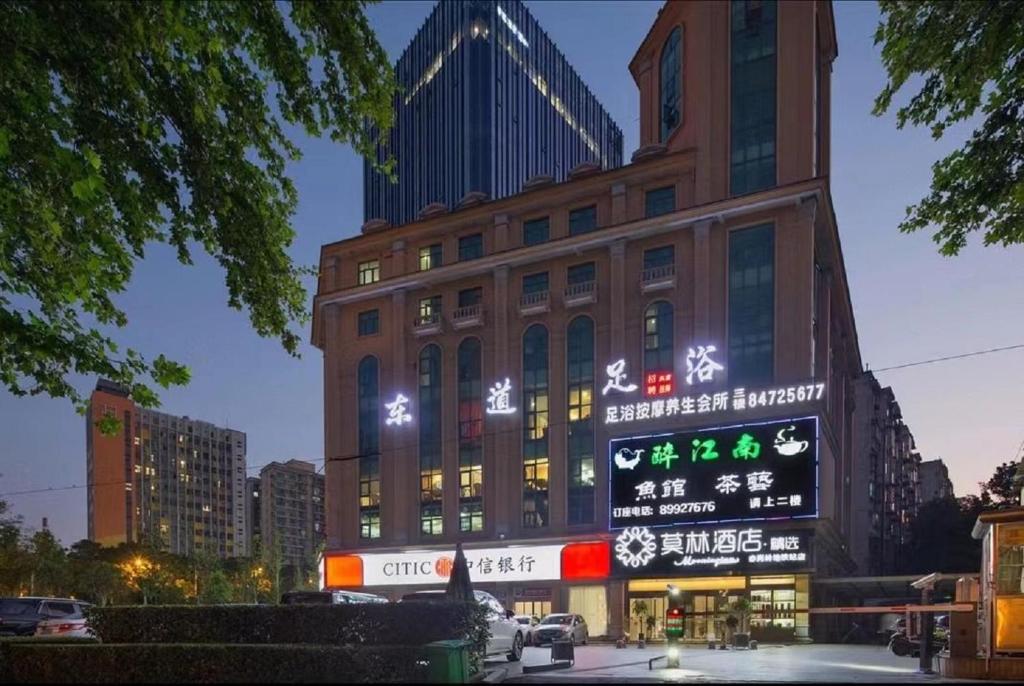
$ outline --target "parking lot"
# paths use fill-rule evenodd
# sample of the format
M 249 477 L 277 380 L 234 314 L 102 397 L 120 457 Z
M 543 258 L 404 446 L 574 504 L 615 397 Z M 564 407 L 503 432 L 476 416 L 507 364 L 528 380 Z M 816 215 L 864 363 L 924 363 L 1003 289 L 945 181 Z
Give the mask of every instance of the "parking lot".
M 744 650 L 712 651 L 702 646 L 681 646 L 681 668 L 666 669 L 662 660 L 653 671 L 648 669 L 648 660 L 665 653 L 665 645 L 659 645 L 640 650 L 634 646 L 620 650 L 611 645 L 576 646 L 574 666 L 568 669 L 523 674 L 523 668 L 550 666 L 550 649 L 533 647 L 525 649 L 522 664 L 488 662 L 488 669 L 505 669 L 504 680 L 514 683 L 629 681 L 634 682 L 708 682 L 731 681 L 764 682 L 848 682 L 925 683 L 944 681 L 936 675 L 917 674 L 918 663 L 916 659 L 896 657 L 881 646 L 823 645 L 763 646 L 757 651 Z M 492 679 L 500 679 L 503 675 L 495 674 Z

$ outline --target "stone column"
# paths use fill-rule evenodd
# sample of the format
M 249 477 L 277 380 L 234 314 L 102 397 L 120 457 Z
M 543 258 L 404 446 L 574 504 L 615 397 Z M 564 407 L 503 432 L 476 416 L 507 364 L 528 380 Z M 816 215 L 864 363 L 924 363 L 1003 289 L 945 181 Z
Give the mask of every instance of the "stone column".
M 621 354 L 627 357 L 625 345 L 625 290 L 628 286 L 625 275 L 625 260 L 626 240 L 619 240 L 609 245 L 610 263 L 610 326 L 611 358 Z M 635 374 L 639 370 L 629 370 Z
M 493 533 L 496 538 L 510 536 L 518 522 L 513 511 L 519 502 L 514 484 L 518 482 L 518 468 L 521 462 L 513 446 L 518 445 L 513 429 L 521 423 L 520 414 L 510 416 L 496 415 L 485 415 L 485 429 L 490 438 L 489 445 L 485 446 L 485 492 L 493 504 L 485 514 L 494 518 Z M 509 312 L 511 305 L 509 290 L 509 265 L 500 265 L 494 271 L 493 325 L 494 329 L 491 375 L 483 378 L 483 389 L 486 399 L 487 389 L 501 377 L 508 376 L 512 381 L 512 405 L 517 407 L 521 404 L 522 392 L 517 365 L 513 365 L 510 359 L 509 340 Z
M 414 432 L 419 412 L 414 394 L 409 386 L 406 365 L 406 293 L 402 288 L 392 291 L 391 314 L 391 359 L 390 374 L 381 373 L 381 397 L 382 454 L 381 469 L 382 487 L 390 491 L 382 500 L 382 528 L 390 527 L 391 535 L 383 534 L 398 545 L 408 543 L 410 532 L 415 530 L 411 509 L 418 501 L 414 468 L 408 457 L 415 454 L 416 437 Z M 413 417 L 413 423 L 400 426 L 387 426 L 384 422 L 388 416 L 382 403 L 392 401 L 399 392 L 410 399 L 410 413 Z
M 704 345 L 708 340 L 709 332 L 710 300 L 710 236 L 711 220 L 705 220 L 697 223 L 694 228 L 694 287 L 693 298 L 694 328 L 693 337 L 694 341 Z

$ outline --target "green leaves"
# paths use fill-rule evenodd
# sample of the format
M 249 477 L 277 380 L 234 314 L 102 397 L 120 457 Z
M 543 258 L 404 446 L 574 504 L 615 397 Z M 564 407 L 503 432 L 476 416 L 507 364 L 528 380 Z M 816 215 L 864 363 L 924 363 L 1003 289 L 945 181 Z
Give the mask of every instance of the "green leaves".
M 966 1 L 960 2 L 881 0 L 883 18 L 875 34 L 875 42 L 882 45 L 882 58 L 890 79 L 876 99 L 873 112 L 878 116 L 889 110 L 897 93 L 909 82 L 920 83 L 920 88 L 897 111 L 897 126 L 901 128 L 907 123 L 930 127 L 933 138 L 941 138 L 950 125 L 977 117 L 980 121 L 965 145 L 934 165 L 931 192 L 916 205 L 909 207 L 899 230 L 907 232 L 934 227 L 934 239 L 943 255 L 955 256 L 965 246 L 970 232 L 984 231 L 984 244 L 1007 246 L 1024 242 L 1024 39 L 1024 4 L 1013 0 Z
M 137 402 L 154 407 L 160 400 L 151 387 L 187 384 L 188 368 L 159 355 L 153 361 L 130 349 L 117 356 L 114 338 L 104 332 L 128 323 L 112 297 L 125 289 L 148 242 L 170 243 L 186 266 L 198 244 L 223 266 L 231 307 L 246 310 L 258 335 L 277 338 L 288 353 L 297 354 L 300 330 L 308 321 L 308 299 L 302 280 L 314 270 L 294 263 L 290 257 L 297 192 L 284 170 L 300 151 L 284 133 L 287 123 L 369 153 L 391 124 L 395 82 L 387 56 L 374 37 L 364 13 L 365 2 L 246 0 L 70 3 L 41 0 L 0 2 L 0 180 L 0 382 L 17 395 L 42 393 L 71 399 L 82 409 L 85 401 L 68 381 L 71 374 L 108 377 L 130 389 Z

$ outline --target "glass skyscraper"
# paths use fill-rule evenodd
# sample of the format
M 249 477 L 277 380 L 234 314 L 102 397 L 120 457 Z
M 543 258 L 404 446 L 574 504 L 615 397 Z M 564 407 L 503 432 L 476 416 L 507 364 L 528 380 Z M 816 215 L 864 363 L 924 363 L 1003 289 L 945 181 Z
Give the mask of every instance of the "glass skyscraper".
M 393 183 L 365 162 L 364 185 L 364 219 L 381 218 L 396 226 L 413 221 L 424 207 L 436 201 L 454 209 L 469 192 L 482 192 L 494 200 L 519 193 L 527 179 L 547 174 L 557 181 L 565 180 L 569 171 L 583 162 L 594 162 L 606 169 L 622 165 L 622 132 L 520 0 L 439 2 L 395 66 L 400 91 L 396 98 L 396 124 L 376 152 L 381 160 L 391 154 L 396 160 L 397 183 Z

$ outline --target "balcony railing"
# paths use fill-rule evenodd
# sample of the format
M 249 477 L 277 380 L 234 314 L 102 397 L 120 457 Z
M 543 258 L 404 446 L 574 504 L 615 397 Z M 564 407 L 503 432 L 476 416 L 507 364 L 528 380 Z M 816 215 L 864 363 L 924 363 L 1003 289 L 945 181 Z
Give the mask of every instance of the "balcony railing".
M 567 286 L 564 292 L 564 303 L 566 307 L 595 303 L 597 298 L 596 281 L 588 281 Z
M 644 292 L 674 287 L 676 279 L 674 265 L 664 265 L 666 266 L 655 267 L 643 270 L 641 278 L 641 285 Z
M 549 311 L 549 291 L 538 292 L 523 294 L 520 299 L 520 315 L 524 316 L 541 313 Z
M 419 316 L 415 318 L 413 328 L 414 334 L 417 336 L 434 335 L 440 333 L 442 329 L 442 318 L 439 312 Z
M 451 319 L 453 329 L 463 329 L 482 325 L 483 321 L 483 307 L 479 304 L 457 308 L 452 314 Z

